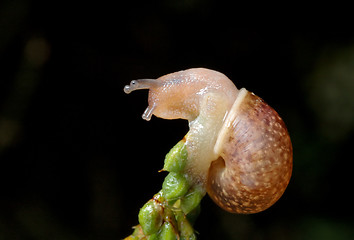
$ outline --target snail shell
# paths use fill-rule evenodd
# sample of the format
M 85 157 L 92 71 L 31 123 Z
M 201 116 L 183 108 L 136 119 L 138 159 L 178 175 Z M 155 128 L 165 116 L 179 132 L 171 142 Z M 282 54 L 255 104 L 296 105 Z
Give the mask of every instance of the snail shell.
M 186 136 L 186 142 L 188 157 L 185 172 L 191 181 L 204 187 L 209 195 L 220 207 L 229 212 L 246 214 L 260 212 L 270 207 L 282 196 L 290 180 L 292 169 L 292 147 L 289 135 L 284 123 L 275 110 L 257 96 L 243 88 L 238 90 L 232 82 L 223 74 L 212 70 L 201 68 L 196 68 L 169 74 L 156 79 L 148 79 L 134 80 L 123 89 L 127 93 L 139 89 L 149 89 L 149 105 L 142 117 L 149 121 L 152 115 L 163 118 L 170 119 L 182 118 L 188 120 L 190 129 Z
M 227 211 L 241 213 L 255 213 L 264 210 L 272 205 L 281 197 L 289 182 L 292 170 L 292 147 L 289 135 L 283 121 L 275 111 L 260 98 L 246 90 L 241 90 L 230 112 L 220 133 L 215 149 L 220 155 L 219 159 L 212 162 L 209 171 L 207 190 L 212 199 L 220 206 Z

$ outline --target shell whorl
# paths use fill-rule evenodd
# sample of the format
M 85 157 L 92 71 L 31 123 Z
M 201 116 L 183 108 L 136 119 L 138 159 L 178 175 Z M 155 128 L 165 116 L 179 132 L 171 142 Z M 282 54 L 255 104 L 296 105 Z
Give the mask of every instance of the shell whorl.
M 281 196 L 285 190 L 290 180 L 292 169 L 292 147 L 289 135 L 283 121 L 279 116 L 276 111 L 267 104 L 259 97 L 243 89 L 243 94 L 240 93 L 241 99 L 236 99 L 235 103 L 229 114 L 232 118 L 225 122 L 224 126 L 221 131 L 222 139 L 218 139 L 215 150 L 220 152 L 220 156 L 216 161 L 212 162 L 209 171 L 207 183 L 207 191 L 210 197 L 222 208 L 230 212 L 247 214 L 263 211 L 275 203 Z

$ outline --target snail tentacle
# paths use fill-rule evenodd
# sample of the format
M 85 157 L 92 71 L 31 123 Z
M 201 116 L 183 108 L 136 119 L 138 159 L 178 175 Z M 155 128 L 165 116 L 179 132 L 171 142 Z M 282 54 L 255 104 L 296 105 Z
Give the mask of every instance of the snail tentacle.
M 141 79 L 137 80 L 132 80 L 128 86 L 127 84 L 124 88 L 124 92 L 127 94 L 131 93 L 132 91 L 146 89 L 151 89 L 149 88 L 158 86 L 159 82 L 155 79 Z

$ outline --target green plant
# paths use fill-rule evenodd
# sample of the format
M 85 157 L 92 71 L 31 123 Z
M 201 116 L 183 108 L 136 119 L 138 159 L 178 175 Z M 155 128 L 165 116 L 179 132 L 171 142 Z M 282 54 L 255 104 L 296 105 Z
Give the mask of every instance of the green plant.
M 162 185 L 162 189 L 141 208 L 138 216 L 139 224 L 134 227 L 134 233 L 125 239 L 137 240 L 140 239 L 158 240 L 177 239 L 197 239 L 193 228 L 193 224 L 200 211 L 200 202 L 205 193 L 200 187 L 195 185 L 189 180 L 187 175 L 183 172 L 188 155 L 185 144 L 185 140 L 182 140 L 174 146 L 166 156 L 164 164 L 163 171 L 168 171 L 169 173 L 166 177 Z

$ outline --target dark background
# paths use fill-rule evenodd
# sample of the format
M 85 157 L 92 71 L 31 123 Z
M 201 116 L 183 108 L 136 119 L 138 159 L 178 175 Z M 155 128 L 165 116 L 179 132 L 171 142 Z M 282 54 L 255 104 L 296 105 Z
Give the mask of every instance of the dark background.
M 125 2 L 100 3 L 96 2 L 82 4 L 62 1 L 48 1 L 9 0 L 0 2 L 0 234 L 0 239 L 120 239 L 132 233 L 131 227 L 137 224 L 137 215 L 140 207 L 159 190 L 166 173 L 157 173 L 162 167 L 165 154 L 188 132 L 187 122 L 182 120 L 169 121 L 155 118 L 148 122 L 142 120 L 141 115 L 147 105 L 147 92 L 143 91 L 125 95 L 122 90 L 134 78 L 155 78 L 168 73 L 193 67 L 205 67 L 221 71 L 234 81 L 238 88 L 244 87 L 260 96 L 278 111 L 288 126 L 294 149 L 294 169 L 290 184 L 282 199 L 267 211 L 253 215 L 235 215 L 224 212 L 207 197 L 202 200 L 202 211 L 195 226 L 200 239 L 354 239 L 352 162 L 354 119 L 354 31 L 273 31 L 244 27 L 233 7 L 220 4 L 216 0 L 164 1 L 151 3 Z

